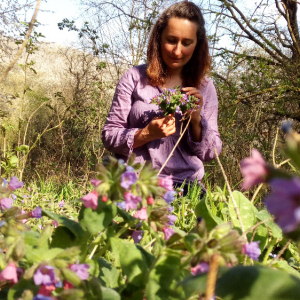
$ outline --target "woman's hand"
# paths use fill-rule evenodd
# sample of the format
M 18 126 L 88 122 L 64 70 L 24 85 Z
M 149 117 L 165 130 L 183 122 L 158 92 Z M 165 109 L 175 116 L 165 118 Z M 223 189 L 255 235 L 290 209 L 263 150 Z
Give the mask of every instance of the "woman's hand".
M 183 90 L 182 91 L 186 92 L 187 95 L 191 95 L 197 98 L 198 98 L 199 102 L 198 101 L 199 108 L 194 110 L 191 115 L 191 123 L 194 124 L 199 124 L 202 118 L 201 119 L 200 113 L 202 109 L 203 103 L 203 99 L 202 95 L 198 89 L 194 87 L 185 87 L 181 89 Z
M 153 139 L 157 139 L 169 136 L 175 133 L 176 132 L 175 119 L 174 114 L 170 114 L 164 117 L 157 117 L 153 118 L 151 122 L 147 125 L 145 129 L 148 131 L 149 137 Z
M 200 114 L 201 111 L 203 106 L 203 98 L 199 90 L 193 87 L 186 87 L 181 89 L 188 95 L 192 95 L 198 98 L 199 100 L 198 102 L 199 108 L 194 110 L 191 114 L 191 120 L 192 132 L 193 138 L 195 142 L 201 142 L 202 140 L 202 126 L 201 122 L 202 118 Z
M 165 117 L 154 117 L 148 125 L 144 128 L 137 131 L 134 137 L 134 141 L 133 148 L 139 147 L 147 143 L 147 142 L 169 136 L 175 133 L 176 132 L 175 119 L 174 114 L 170 114 Z

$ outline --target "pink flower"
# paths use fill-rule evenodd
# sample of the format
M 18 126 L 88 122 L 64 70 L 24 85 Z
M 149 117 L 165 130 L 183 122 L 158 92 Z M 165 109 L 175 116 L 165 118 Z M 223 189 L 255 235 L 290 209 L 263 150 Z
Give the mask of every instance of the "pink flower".
M 246 158 L 241 161 L 241 172 L 244 177 L 244 181 L 243 181 L 241 186 L 243 190 L 246 190 L 255 185 L 265 182 L 266 178 L 268 174 L 268 167 L 266 162 L 261 155 L 258 150 L 254 149 L 253 148 L 251 152 L 252 156 L 250 158 Z
M 89 275 L 88 269 L 91 267 L 87 264 L 72 264 L 70 267 L 70 269 L 82 280 L 84 280 L 88 279 Z
M 98 193 L 95 191 L 93 191 L 89 193 L 81 198 L 82 202 L 83 200 L 84 202 L 85 207 L 90 208 L 90 207 L 94 210 L 96 210 L 98 206 Z
M 20 181 L 18 181 L 18 178 L 14 176 L 15 177 L 11 177 L 9 184 L 9 189 L 14 190 L 20 188 L 22 188 L 24 185 L 24 183 Z
M 12 281 L 14 284 L 18 282 L 17 272 L 17 268 L 14 262 L 10 262 L 6 267 L 0 274 L 0 281 Z
M 53 292 L 56 288 L 55 285 L 46 285 L 42 284 L 40 287 L 39 292 L 38 290 L 38 294 L 46 296 L 51 296 L 52 290 Z
M 134 217 L 139 219 L 142 220 L 148 220 L 147 210 L 144 206 L 141 210 L 137 211 L 134 215 Z
M 53 220 L 52 223 L 52 225 L 55 227 L 53 228 L 57 228 L 59 224 L 57 221 Z
M 173 189 L 173 181 L 171 177 L 172 176 L 166 176 L 168 177 L 160 178 L 159 181 L 159 185 L 164 188 L 168 191 L 172 191 Z
M 209 264 L 205 262 L 202 262 L 193 268 L 191 268 L 191 273 L 194 277 L 195 276 L 199 274 L 206 273 L 209 271 Z
M 170 238 L 174 233 L 175 232 L 172 228 L 168 227 L 164 227 L 163 230 L 165 237 L 165 239 L 166 241 L 170 239 Z
M 95 187 L 96 187 L 101 184 L 101 181 L 97 179 L 94 179 L 90 180 L 91 184 Z
M 275 221 L 282 229 L 285 233 L 290 232 L 296 230 L 300 223 L 300 179 L 295 177 L 290 179 L 282 178 L 276 178 L 270 181 L 271 192 L 265 199 L 265 201 L 268 211 L 275 216 Z
M 64 206 L 65 202 L 66 201 L 62 200 L 59 202 L 59 207 L 62 208 Z
M 142 200 L 143 199 L 139 196 L 136 196 L 129 192 L 127 192 L 124 194 L 124 198 L 126 205 L 125 207 L 128 212 L 131 209 L 137 209 L 137 204 L 141 202 Z
M 10 209 L 13 203 L 13 200 L 10 198 L 4 198 L 0 200 L 0 201 L 1 210 L 3 211 L 7 209 Z
M 154 198 L 149 196 L 148 198 L 147 196 L 147 204 L 150 205 L 154 204 L 155 201 Z

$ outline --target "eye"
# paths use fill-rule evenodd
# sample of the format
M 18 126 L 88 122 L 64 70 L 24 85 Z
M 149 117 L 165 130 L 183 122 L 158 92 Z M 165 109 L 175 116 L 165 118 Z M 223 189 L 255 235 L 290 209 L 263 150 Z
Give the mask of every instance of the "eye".
M 194 42 L 192 41 L 183 41 L 182 44 L 184 46 L 188 46 L 192 44 Z
M 174 39 L 168 38 L 166 39 L 168 43 L 172 44 L 176 44 L 178 42 Z

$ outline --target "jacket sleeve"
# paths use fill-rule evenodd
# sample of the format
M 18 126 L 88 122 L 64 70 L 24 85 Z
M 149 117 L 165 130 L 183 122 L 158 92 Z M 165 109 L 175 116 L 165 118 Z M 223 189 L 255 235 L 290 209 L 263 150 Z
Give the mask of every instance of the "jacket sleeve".
M 218 102 L 216 90 L 211 80 L 209 80 L 205 88 L 202 92 L 204 104 L 201 112 L 202 120 L 202 142 L 194 142 L 191 129 L 190 127 L 188 131 L 187 141 L 190 148 L 193 153 L 203 161 L 208 161 L 213 159 L 216 157 L 215 150 L 216 149 L 218 154 L 220 154 L 222 147 L 222 142 L 218 130 L 217 117 L 218 119 Z
M 138 128 L 130 128 L 128 122 L 128 117 L 131 109 L 132 103 L 132 95 L 136 85 L 135 73 L 133 68 L 127 71 L 120 80 L 117 85 L 113 99 L 111 108 L 101 134 L 102 141 L 106 149 L 114 153 L 121 154 L 127 156 L 131 154 L 133 150 L 134 136 Z

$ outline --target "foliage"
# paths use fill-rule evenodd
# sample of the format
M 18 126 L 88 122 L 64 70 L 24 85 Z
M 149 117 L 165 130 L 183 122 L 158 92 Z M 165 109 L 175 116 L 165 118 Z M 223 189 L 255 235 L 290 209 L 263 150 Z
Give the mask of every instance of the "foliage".
M 160 179 L 156 177 L 157 171 L 146 165 L 134 164 L 134 156 L 129 159 L 128 165 L 111 157 L 98 167 L 98 175 L 91 182 L 94 190 L 81 198 L 82 203 L 77 220 L 63 215 L 68 210 L 57 210 L 58 214 L 46 209 L 34 208 L 22 214 L 18 207 L 4 208 L 1 218 L 1 248 L 5 249 L 1 254 L 0 261 L 2 284 L 2 294 L 9 299 L 37 299 L 37 294 L 47 296 L 53 299 L 150 299 L 189 299 L 200 298 L 209 292 L 207 280 L 207 273 L 220 265 L 215 291 L 217 298 L 228 299 L 256 299 L 261 292 L 261 286 L 272 284 L 273 288 L 264 293 L 266 299 L 297 299 L 299 291 L 300 273 L 293 268 L 300 259 L 294 243 L 284 246 L 291 259 L 290 264 L 275 257 L 270 259 L 270 253 L 282 255 L 280 242 L 285 240 L 285 236 L 297 240 L 299 235 L 281 231 L 269 213 L 264 209 L 259 211 L 241 192 L 234 191 L 230 196 L 226 190 L 208 191 L 207 196 L 199 200 L 200 191 L 196 184 L 190 187 L 187 197 L 180 197 L 181 189 L 177 189 L 177 199 L 173 201 L 175 193 L 172 189 L 172 182 L 170 178 Z M 293 133 L 288 136 L 289 146 L 286 150 L 296 167 L 300 148 L 298 135 Z M 13 190 L 24 185 L 15 179 L 10 179 L 9 188 L 3 183 L 1 201 L 10 196 Z M 284 172 L 269 168 L 269 180 L 283 176 Z M 34 219 L 41 217 L 40 212 L 44 216 L 43 231 L 37 230 Z M 54 279 L 47 285 L 41 282 L 46 279 L 40 275 L 41 270 L 50 277 L 55 273 Z M 177 221 L 172 216 L 171 210 L 177 217 Z M 253 258 L 258 260 L 253 267 Z M 20 275 L 16 278 L 17 266 Z M 246 169 L 242 174 L 249 176 Z M 272 250 L 278 244 L 278 250 Z M 272 208 L 267 201 L 268 209 Z M 12 281 L 15 283 L 9 290 Z M 263 181 L 265 177 L 259 177 Z

